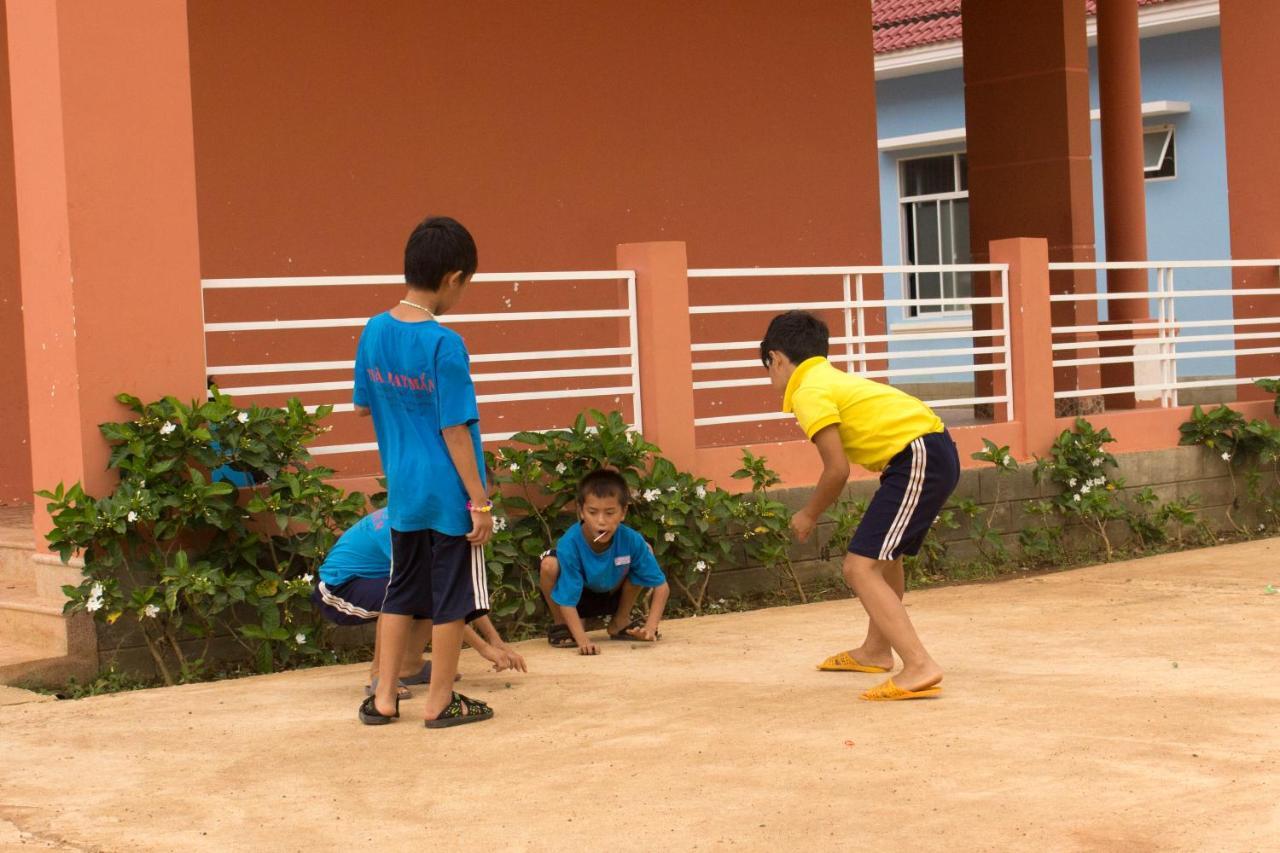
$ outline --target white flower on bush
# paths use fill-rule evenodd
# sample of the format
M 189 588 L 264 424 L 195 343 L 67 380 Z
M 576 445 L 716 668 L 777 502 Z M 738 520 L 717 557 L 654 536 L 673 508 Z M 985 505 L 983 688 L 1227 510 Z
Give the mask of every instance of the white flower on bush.
M 1077 494 L 1073 495 L 1073 501 L 1076 502 L 1080 502 L 1081 500 L 1081 496 L 1080 494 Z
M 243 411 L 237 414 L 236 419 L 239 423 L 244 424 L 248 422 L 249 418 L 249 414 Z
M 509 466 L 510 470 L 514 472 L 520 470 L 518 463 L 512 462 Z
M 644 501 L 652 501 L 660 498 L 662 493 L 660 489 L 652 488 L 647 490 L 643 494 Z
M 706 488 L 702 485 L 698 485 L 695 489 L 696 496 L 700 499 L 704 499 L 707 494 Z
M 299 645 L 305 644 L 307 639 L 305 633 L 299 632 L 294 636 L 295 642 Z
M 1220 455 L 1223 461 L 1230 461 L 1232 455 L 1228 452 L 1224 452 Z
M 1088 494 L 1091 490 L 1091 485 L 1089 484 L 1093 481 L 1089 481 L 1091 482 L 1083 485 L 1080 490 L 1080 494 L 1084 495 Z
M 668 532 L 664 534 L 664 540 L 667 542 L 674 542 L 677 537 L 673 532 Z
M 559 474 L 563 474 L 567 472 L 567 467 L 565 463 L 561 462 L 555 466 L 555 471 Z
M 1003 457 L 1002 464 L 1006 467 L 1013 467 L 1013 460 L 1011 456 L 1007 454 Z
M 493 522 L 493 528 L 495 532 L 502 531 L 507 528 L 507 520 L 503 517 L 494 517 Z
M 669 487 L 668 486 L 667 492 L 671 493 L 675 493 L 679 491 L 678 487 L 674 485 Z
M 1068 479 L 1068 484 L 1069 488 L 1074 488 L 1077 483 L 1077 479 L 1073 477 Z
M 136 511 L 130 510 L 126 517 L 127 521 L 130 523 L 136 522 L 138 519 L 138 515 Z
M 99 582 L 95 582 L 91 587 L 90 594 L 85 606 L 88 612 L 94 612 L 102 608 L 104 604 L 103 598 L 104 594 L 104 586 Z
M 303 575 L 301 579 L 307 584 L 311 584 L 314 578 L 313 574 L 308 572 Z
M 156 618 L 160 612 L 160 608 L 154 604 L 149 604 L 144 608 L 143 613 L 147 618 Z
M 1102 457 L 1096 457 L 1091 460 L 1091 465 L 1094 467 L 1101 467 L 1104 461 Z
M 706 561 L 698 560 L 694 567 L 696 572 L 705 572 L 707 568 Z
M 177 427 L 173 422 L 166 422 L 159 430 L 160 435 L 168 435 L 175 431 Z

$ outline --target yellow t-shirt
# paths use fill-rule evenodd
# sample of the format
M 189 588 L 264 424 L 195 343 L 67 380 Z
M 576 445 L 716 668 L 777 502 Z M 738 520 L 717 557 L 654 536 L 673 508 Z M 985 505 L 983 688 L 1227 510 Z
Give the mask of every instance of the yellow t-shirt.
M 810 440 L 822 429 L 833 424 L 837 425 L 845 454 L 850 461 L 873 471 L 879 471 L 912 441 L 923 435 L 944 431 L 944 424 L 925 403 L 899 389 L 838 370 L 824 357 L 813 357 L 799 364 L 790 379 L 784 395 L 783 412 L 793 413 Z

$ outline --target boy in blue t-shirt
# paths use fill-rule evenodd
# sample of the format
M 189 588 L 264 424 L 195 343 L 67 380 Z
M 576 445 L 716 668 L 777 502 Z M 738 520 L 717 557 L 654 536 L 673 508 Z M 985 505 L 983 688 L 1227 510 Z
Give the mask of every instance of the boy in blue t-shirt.
M 364 624 L 376 620 L 386 595 L 391 569 L 391 532 L 385 509 L 379 509 L 361 519 L 339 538 L 318 570 L 319 582 L 311 597 L 323 616 L 332 623 L 342 625 Z M 528 671 L 523 657 L 504 642 L 488 616 L 482 616 L 463 629 L 464 640 L 499 671 L 509 669 Z M 399 686 L 430 683 L 432 662 L 423 663 L 421 655 L 430 638 L 432 623 L 427 620 L 415 620 L 411 628 L 411 640 L 399 668 Z M 375 639 L 369 694 L 377 682 L 381 643 Z M 401 699 L 410 698 L 407 689 L 399 689 Z
M 489 720 L 494 712 L 484 703 L 452 692 L 465 622 L 489 612 L 483 545 L 493 533 L 492 506 L 485 491 L 477 401 L 469 370 L 469 357 L 461 336 L 436 321 L 459 301 L 477 266 L 476 246 L 469 232 L 452 218 L 438 217 L 425 220 L 410 235 L 405 251 L 406 297 L 391 309 L 370 319 L 362 332 L 356 354 L 353 401 L 357 413 L 372 416 L 388 494 L 388 513 L 392 542 L 392 570 L 377 625 L 383 648 L 376 691 L 359 708 L 358 718 L 368 726 L 390 723 L 399 715 L 396 683 L 400 661 L 408 649 L 413 619 L 432 620 L 433 676 L 426 699 L 425 724 L 430 729 Z
M 581 479 L 577 495 L 579 519 L 543 557 L 540 567 L 540 586 L 554 620 L 547 639 L 555 647 L 568 648 L 576 645 L 581 655 L 597 655 L 600 649 L 587 637 L 582 618 L 610 616 L 607 630 L 612 640 L 653 642 L 659 639 L 658 627 L 669 596 L 669 586 L 646 541 L 635 531 L 623 523 L 630 497 L 626 481 L 616 471 L 598 470 Z M 631 619 L 632 609 L 642 588 L 653 589 L 648 617 Z

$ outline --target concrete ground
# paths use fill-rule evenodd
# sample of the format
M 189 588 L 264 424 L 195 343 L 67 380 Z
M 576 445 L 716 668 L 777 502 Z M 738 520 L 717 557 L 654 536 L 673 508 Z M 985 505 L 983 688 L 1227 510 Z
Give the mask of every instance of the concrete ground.
M 858 640 L 865 619 L 854 600 L 671 622 L 655 648 L 611 642 L 596 659 L 527 643 L 528 675 L 486 674 L 479 658 L 466 652 L 463 688 L 493 703 L 496 720 L 459 729 L 428 732 L 420 724 L 421 697 L 406 703 L 400 723 L 373 730 L 355 721 L 365 666 L 347 666 L 61 702 L 0 706 L 0 849 L 115 850 L 411 850 L 447 844 L 478 850 L 847 850 L 856 848 L 938 850 L 1277 850 L 1280 839 L 1280 595 L 1266 595 L 1266 584 L 1280 584 L 1280 539 L 1190 552 L 994 584 L 944 588 L 909 595 L 912 615 L 948 674 L 941 700 L 870 705 L 855 697 L 878 676 L 817 673 L 817 660 Z

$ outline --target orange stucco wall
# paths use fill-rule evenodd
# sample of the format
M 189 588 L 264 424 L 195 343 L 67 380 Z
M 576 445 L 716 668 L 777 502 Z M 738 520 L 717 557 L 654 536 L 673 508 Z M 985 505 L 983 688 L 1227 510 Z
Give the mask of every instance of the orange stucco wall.
M 32 502 L 32 493 L 24 345 L 23 341 L 12 136 L 8 52 L 7 17 L 0 13 L 0 397 L 4 402 L 4 413 L 0 417 L 0 504 Z
M 1280 258 L 1280 194 L 1276 192 L 1275 140 L 1280 132 L 1280 110 L 1276 106 L 1275 94 L 1280 85 L 1280 57 L 1275 53 L 1273 35 L 1280 31 L 1280 5 L 1270 0 L 1235 0 L 1222 4 L 1221 37 L 1231 250 L 1236 258 Z M 1280 316 L 1280 297 L 1249 295 L 1247 289 L 1280 287 L 1280 276 L 1274 268 L 1239 269 L 1232 280 L 1237 293 L 1233 306 L 1236 318 Z M 1237 357 L 1237 376 L 1280 374 L 1280 356 L 1266 354 Z M 1240 399 L 1268 398 L 1262 390 L 1248 385 L 1239 388 Z
M 396 273 L 408 230 L 425 213 L 449 213 L 466 223 L 478 240 L 482 270 L 609 269 L 621 242 L 686 241 L 692 267 L 878 263 L 880 246 L 870 3 L 822 0 L 790 5 L 763 2 L 658 0 L 634 4 L 571 0 L 554 3 L 386 2 L 360 7 L 336 0 L 191 0 L 189 10 L 202 275 L 212 277 Z M 359 316 L 380 310 L 397 294 L 394 288 L 341 289 L 273 295 L 218 294 L 207 301 L 209 321 L 279 317 Z M 351 358 L 355 329 L 284 335 L 211 335 L 210 364 Z M 566 344 L 616 346 L 622 325 L 532 323 L 506 332 L 463 329 L 473 352 L 550 349 Z M 463 310 L 525 310 L 618 302 L 617 287 L 505 286 L 476 286 Z M 551 401 L 503 412 L 481 406 L 486 431 L 546 422 L 549 411 L 592 404 Z M 368 424 L 337 414 L 330 442 L 369 441 Z M 728 338 L 759 337 L 763 318 L 756 316 L 735 328 L 715 330 Z M 710 302 L 733 292 L 733 286 L 699 285 L 692 298 Z M 332 458 L 351 474 L 370 469 L 373 459 Z M 724 412 L 719 400 L 698 396 L 699 414 Z M 219 379 L 224 386 L 264 384 L 268 377 Z M 349 399 L 339 392 L 307 395 L 307 403 Z M 310 382 L 343 379 L 338 372 L 305 376 Z M 764 396 L 743 403 L 764 409 Z

